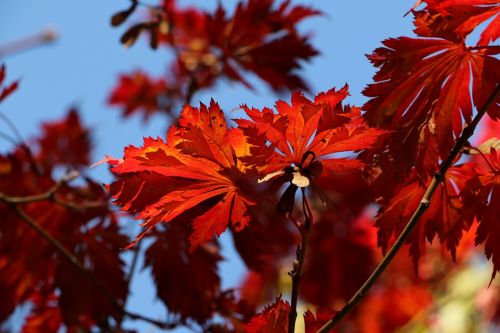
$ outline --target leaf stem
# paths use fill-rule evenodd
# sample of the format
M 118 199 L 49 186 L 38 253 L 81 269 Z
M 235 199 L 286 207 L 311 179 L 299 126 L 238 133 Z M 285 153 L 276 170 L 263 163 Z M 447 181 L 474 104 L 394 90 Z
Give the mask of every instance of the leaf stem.
M 303 268 L 305 260 L 307 248 L 308 237 L 313 221 L 313 217 L 306 197 L 304 188 L 302 188 L 302 201 L 305 219 L 303 226 L 298 225 L 302 240 L 300 245 L 297 246 L 296 255 L 296 260 L 294 260 L 292 270 L 289 274 L 292 279 L 291 306 L 289 316 L 288 329 L 288 333 L 294 333 L 297 314 L 297 306 L 300 283 L 303 275 Z
M 391 248 L 387 253 L 371 275 L 341 310 L 315 333 L 325 333 L 329 331 L 357 306 L 387 267 L 403 245 L 417 224 L 420 218 L 429 206 L 433 195 L 438 186 L 444 178 L 444 176 L 467 142 L 474 132 L 475 129 L 481 119 L 500 94 L 500 84 L 497 84 L 495 89 L 478 112 L 470 124 L 465 127 L 446 160 L 442 162 L 438 172 L 434 176 L 415 211 L 405 227 Z

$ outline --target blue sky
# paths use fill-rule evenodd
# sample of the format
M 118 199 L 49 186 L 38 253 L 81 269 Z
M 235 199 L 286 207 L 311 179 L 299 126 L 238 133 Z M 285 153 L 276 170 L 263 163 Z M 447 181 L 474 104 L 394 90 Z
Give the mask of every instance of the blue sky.
M 167 70 L 169 55 L 163 50 L 152 52 L 144 41 L 127 50 L 118 42 L 123 29 L 111 29 L 109 19 L 112 14 L 128 6 L 128 0 L 103 1 L 31 0 L 0 0 L 0 45 L 26 36 L 35 34 L 48 27 L 58 30 L 60 39 L 52 45 L 38 48 L 2 59 L 0 63 L 7 63 L 9 80 L 21 78 L 21 88 L 0 106 L 0 111 L 8 116 L 25 137 L 36 135 L 41 122 L 60 118 L 72 104 L 79 106 L 84 122 L 94 130 L 94 160 L 100 160 L 104 155 L 121 156 L 123 147 L 130 144 L 140 145 L 144 136 L 163 136 L 167 122 L 159 115 L 145 124 L 139 116 L 123 120 L 119 111 L 106 105 L 106 99 L 119 74 L 141 68 L 158 77 Z M 411 35 L 411 17 L 402 17 L 415 1 L 410 0 L 400 1 L 391 0 L 371 1 L 295 0 L 291 3 L 308 4 L 324 12 L 324 16 L 310 19 L 299 26 L 304 31 L 310 32 L 313 37 L 312 42 L 322 54 L 304 67 L 303 72 L 315 93 L 349 83 L 351 94 L 347 102 L 358 105 L 365 102 L 360 90 L 371 80 L 375 70 L 364 56 L 380 45 L 380 41 L 391 36 Z M 245 103 L 254 107 L 272 106 L 278 98 L 288 99 L 289 95 L 277 96 L 256 80 L 257 91 L 249 91 L 240 85 L 221 82 L 215 89 L 195 96 L 192 103 L 208 102 L 212 96 L 226 111 Z M 129 309 L 161 319 L 165 319 L 165 311 L 161 302 L 155 300 L 155 291 L 147 272 L 136 275 L 132 288 L 135 292 L 129 300 Z M 221 266 L 224 287 L 236 286 L 241 279 L 244 269 L 242 263 L 236 258 L 229 237 L 223 236 L 223 250 L 227 259 Z M 90 170 L 90 174 L 101 182 L 107 182 L 111 179 L 107 170 L 103 167 Z M 201 3 L 206 8 L 213 8 L 217 1 L 179 1 L 180 5 Z M 124 220 L 124 227 L 132 233 L 137 231 L 137 222 Z M 153 332 L 149 326 L 138 322 L 128 324 L 143 331 Z M 8 142 L 0 141 L 0 153 L 13 147 Z M 229 12 L 238 1 L 222 1 Z M 0 122 L 0 131 L 8 133 L 8 128 Z

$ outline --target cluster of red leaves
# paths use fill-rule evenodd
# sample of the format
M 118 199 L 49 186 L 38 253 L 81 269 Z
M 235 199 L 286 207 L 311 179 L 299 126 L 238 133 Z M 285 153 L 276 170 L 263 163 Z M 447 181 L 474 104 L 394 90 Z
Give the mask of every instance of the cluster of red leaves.
M 64 326 L 68 332 L 89 330 L 96 325 L 106 327 L 110 318 L 120 319 L 121 315 L 112 302 L 60 253 L 31 228 L 7 203 L 0 203 L 0 213 L 2 220 L 0 227 L 0 323 L 10 316 L 17 307 L 23 304 L 31 304 L 30 312 L 22 328 L 21 332 L 55 332 Z M 79 185 L 65 184 L 51 199 L 16 205 L 26 214 L 77 257 L 94 276 L 99 279 L 117 301 L 123 301 L 128 291 L 122 262 L 119 256 L 119 249 L 127 244 L 127 237 L 120 233 L 115 216 L 108 208 L 108 197 L 103 188 L 88 177 Z M 42 134 L 30 143 L 30 148 L 24 144 L 18 146 L 11 152 L 0 156 L 0 194 L 11 197 L 24 197 L 46 192 L 56 184 L 54 177 L 56 169 L 78 169 L 89 164 L 90 144 L 88 131 L 81 124 L 76 110 L 72 110 L 60 121 L 42 124 Z
M 416 38 L 401 37 L 384 41 L 384 47 L 378 48 L 368 57 L 379 70 L 374 77 L 375 82 L 367 87 L 363 93 L 371 99 L 364 105 L 364 117 L 370 125 L 392 131 L 369 156 L 375 161 L 372 173 L 374 190 L 380 196 L 379 201 L 382 205 L 377 221 L 379 246 L 386 250 L 393 236 L 399 234 L 418 205 L 421 198 L 440 162 L 447 157 L 455 141 L 465 126 L 471 122 L 474 108 L 481 109 L 498 84 L 500 75 L 500 61 L 496 56 L 500 51 L 500 47 L 488 44 L 500 37 L 499 20 L 500 6 L 496 0 L 451 1 L 420 1 L 413 10 Z M 498 221 L 498 205 L 485 197 L 481 198 L 479 192 L 491 193 L 491 185 L 483 179 L 495 179 L 484 175 L 479 189 L 471 195 L 471 189 L 480 175 L 475 163 L 451 167 L 439 188 L 431 205 L 408 241 L 411 245 L 411 254 L 416 264 L 425 249 L 425 240 L 431 241 L 437 236 L 454 258 L 457 245 L 463 232 L 469 229 L 477 217 L 480 225 L 475 243 L 480 244 L 490 241 L 486 254 L 495 258 L 496 254 L 491 245 L 493 241 L 491 220 Z M 482 23 L 492 18 L 481 33 L 479 41 L 473 46 L 466 46 L 466 39 Z M 487 110 L 488 116 L 495 121 L 500 117 L 499 98 Z M 494 273 L 500 269 L 498 262 L 494 260 Z M 425 3 L 425 8 L 416 10 L 421 3 Z M 493 166 L 489 172 L 496 172 Z M 483 215 L 480 219 L 477 212 Z
M 364 93 L 371 98 L 361 109 L 340 104 L 348 94 L 347 87 L 318 94 L 312 101 L 297 92 L 292 95 L 291 104 L 281 101 L 276 102 L 276 110 L 242 107 L 248 117 L 234 120 L 235 126 L 230 128 L 216 102 L 196 108 L 185 106 L 177 124 L 170 129 L 166 140 L 147 138 L 142 147 L 127 147 L 122 160 L 108 160 L 117 179 L 109 188 L 117 204 L 144 222 L 145 234 L 158 232 L 159 222 L 169 222 L 168 226 L 188 225 L 189 256 L 210 244 L 228 228 L 232 231 L 236 247 L 250 271 L 240 290 L 241 299 L 254 307 L 270 301 L 278 285 L 280 265 L 292 251 L 296 236 L 285 218 L 296 219 L 295 198 L 298 189 L 311 200 L 314 212 L 320 217 L 313 226 L 310 237 L 311 243 L 300 294 L 307 302 L 323 308 L 316 317 L 308 311 L 305 323 L 315 329 L 324 323 L 323 315 L 347 300 L 369 275 L 375 263 L 377 244 L 385 251 L 416 209 L 441 160 L 447 157 L 453 144 L 473 115 L 473 106 L 481 109 L 497 84 L 499 63 L 495 56 L 500 49 L 487 43 L 498 39 L 498 3 L 486 1 L 427 1 L 424 9 L 414 11 L 417 38 L 402 37 L 385 41 L 369 58 L 380 70 Z M 271 12 L 271 1 L 252 1 L 238 6 L 232 22 L 220 7 L 212 17 L 195 9 L 180 10 L 169 0 L 157 17 L 160 43 L 179 48 L 178 61 L 183 71 L 193 71 L 203 77 L 194 79 L 196 89 L 213 80 L 206 68 L 241 81 L 232 63 L 253 71 L 277 89 L 281 87 L 252 68 L 251 50 L 267 47 L 265 36 L 274 25 L 287 30 L 302 18 L 317 13 L 303 9 L 289 11 L 290 22 L 264 18 L 274 23 L 251 32 L 246 29 L 251 19 Z M 477 219 L 476 244 L 485 244 L 486 254 L 494 263 L 493 277 L 500 268 L 497 242 L 495 238 L 498 204 L 498 160 L 496 150 L 492 149 L 485 164 L 467 163 L 450 168 L 418 226 L 408 241 L 415 269 L 425 249 L 425 242 L 437 238 L 455 259 L 459 241 Z M 374 311 L 373 321 L 386 315 L 384 307 L 397 308 L 400 304 L 382 305 L 393 295 L 411 295 L 417 300 L 412 307 L 400 308 L 379 330 L 392 330 L 408 322 L 412 312 L 426 308 L 432 299 L 424 284 L 412 283 L 405 286 L 391 286 L 391 279 L 381 282 L 379 291 L 370 296 L 365 309 L 351 321 L 358 327 L 366 327 L 368 320 L 359 320 L 366 311 Z M 278 299 L 251 320 L 246 329 L 253 332 L 286 332 L 289 308 L 285 301 Z M 466 46 L 464 40 L 478 25 L 494 16 L 475 46 Z M 375 223 L 378 230 L 376 239 L 365 211 L 375 200 L 382 206 Z M 165 296 L 160 296 L 173 312 L 201 321 L 197 311 L 189 314 Z M 492 120 L 500 116 L 496 101 L 487 111 Z M 362 160 L 344 156 L 337 153 L 360 151 Z M 286 2 L 273 14 L 282 17 L 290 3 Z M 287 88 L 302 86 L 284 75 L 276 75 L 291 84 Z M 218 280 L 206 288 L 212 301 Z M 233 58 L 242 49 L 247 52 L 245 60 Z M 279 191 L 283 184 L 289 184 L 284 192 Z M 334 265 L 323 266 L 327 261 L 336 261 Z M 257 67 L 267 71 L 266 64 Z M 370 177 L 368 183 L 361 172 Z
M 150 8 L 150 19 L 130 27 L 122 37 L 122 42 L 128 46 L 135 42 L 142 31 L 148 32 L 155 49 L 158 45 L 171 49 L 175 57 L 170 67 L 169 80 L 154 80 L 139 72 L 131 75 L 123 75 L 110 98 L 110 104 L 123 107 L 125 116 L 135 112 L 142 112 L 145 117 L 156 111 L 171 112 L 173 106 L 178 106 L 188 102 L 196 91 L 212 87 L 219 78 L 223 78 L 242 83 L 251 89 L 251 84 L 246 80 L 247 72 L 255 74 L 277 91 L 287 89 L 306 89 L 305 81 L 297 73 L 302 61 L 307 61 L 319 53 L 309 44 L 309 38 L 298 32 L 296 25 L 304 19 L 321 13 L 312 9 L 285 1 L 276 7 L 273 0 L 262 0 L 240 1 L 232 14 L 228 14 L 220 3 L 212 13 L 194 8 L 180 8 L 174 0 L 165 0 L 161 6 Z M 115 14 L 112 20 L 113 25 L 121 24 L 137 8 L 135 0 L 129 9 Z
M 391 157 L 397 156 L 394 162 L 404 175 L 414 165 L 419 175 L 430 175 L 436 170 L 439 158 L 444 159 L 448 154 L 453 143 L 453 138 L 460 134 L 465 124 L 470 123 L 472 115 L 472 105 L 479 109 L 484 105 L 487 98 L 494 90 L 500 76 L 500 61 L 494 56 L 500 52 L 500 47 L 486 44 L 488 40 L 496 40 L 500 34 L 497 16 L 484 31 L 479 42 L 473 46 L 467 46 L 465 42 L 470 33 L 481 23 L 498 13 L 500 7 L 496 0 L 479 0 L 477 1 L 425 1 L 426 7 L 422 10 L 414 11 L 417 38 L 402 37 L 389 39 L 383 42 L 385 46 L 377 49 L 369 57 L 370 61 L 380 69 L 374 78 L 375 82 L 365 89 L 364 94 L 371 98 L 364 106 L 365 117 L 370 124 L 395 131 L 384 145 Z M 488 115 L 495 120 L 500 117 L 499 105 L 495 103 L 488 109 Z
M 181 304 L 173 291 L 179 271 L 204 269 L 205 275 L 212 270 L 219 258 L 211 242 L 229 226 L 234 235 L 235 246 L 252 273 L 241 291 L 242 299 L 254 308 L 269 299 L 279 276 L 279 265 L 293 250 L 297 235 L 285 215 L 295 213 L 293 209 L 294 194 L 287 198 L 292 204 L 282 213 L 272 204 L 279 201 L 279 189 L 285 182 L 296 188 L 293 177 L 306 178 L 312 188 L 326 198 L 328 205 L 341 205 L 347 208 L 338 212 L 339 222 L 332 224 L 330 219 L 318 224 L 315 244 L 323 244 L 312 252 L 317 256 L 327 256 L 338 250 L 341 243 L 352 248 L 353 258 L 365 260 L 371 256 L 373 247 L 364 244 L 366 224 L 358 225 L 349 223 L 358 216 L 371 197 L 358 169 L 364 164 L 355 158 L 332 155 L 370 148 L 384 131 L 369 128 L 363 121 L 358 108 L 345 106 L 341 103 L 347 95 L 347 86 L 338 91 L 334 89 L 318 95 L 311 101 L 298 92 L 293 95 L 291 104 L 281 101 L 276 102 L 276 111 L 266 108 L 262 110 L 242 106 L 249 118 L 235 120 L 236 127 L 229 127 L 219 106 L 213 100 L 208 107 L 202 104 L 197 108 L 185 106 L 176 125 L 169 129 L 166 140 L 146 138 L 142 147 L 126 147 L 123 159 L 107 159 L 117 180 L 108 186 L 117 205 L 144 221 L 145 231 L 138 238 L 165 232 L 170 242 L 156 240 L 148 252 L 148 264 L 170 261 L 168 273 L 163 265 L 153 269 L 160 297 L 172 312 L 201 321 L 216 312 L 219 280 L 210 278 L 203 280 L 211 286 L 184 279 L 199 296 L 190 298 L 183 295 Z M 318 274 L 311 274 L 311 279 L 305 282 L 304 294 L 315 304 L 331 304 L 338 297 L 344 300 L 361 284 L 371 266 L 367 264 L 359 279 L 349 281 L 347 274 L 354 265 L 353 260 L 346 260 L 326 276 L 339 280 L 330 294 L 325 294 L 320 298 L 314 286 L 318 281 Z M 337 228 L 348 228 L 344 240 L 330 238 Z M 323 262 L 311 260 L 308 271 L 321 271 Z M 366 199 L 356 207 L 346 204 L 353 198 L 360 195 Z M 259 184 L 257 179 L 277 173 L 267 184 Z M 155 259 L 153 249 L 162 248 L 164 259 Z M 292 175 L 280 171 L 293 166 L 297 168 Z M 336 287 L 344 283 L 350 286 L 340 293 Z M 207 305 L 200 308 L 199 302 L 206 302 L 199 295 L 207 295 Z M 333 178 L 338 177 L 335 187 L 328 184 Z M 178 234 L 177 228 L 182 228 L 189 234 Z M 311 165 L 318 165 L 317 171 L 311 173 Z M 179 257 L 190 258 L 187 262 L 174 259 Z M 301 160 L 312 154 L 314 159 Z M 188 267 L 196 262 L 198 267 Z
M 259 307 L 272 301 L 278 292 L 283 266 L 290 267 L 290 258 L 299 239 L 300 219 L 313 220 L 300 291 L 303 300 L 318 309 L 304 313 L 305 332 L 313 333 L 329 320 L 369 276 L 376 262 L 378 245 L 385 252 L 418 206 L 432 176 L 474 114 L 474 108 L 481 109 L 499 81 L 499 47 L 491 45 L 500 35 L 497 0 L 426 0 L 413 7 L 416 38 L 402 37 L 388 40 L 368 58 L 380 69 L 364 93 L 371 99 L 361 108 L 341 104 L 348 94 L 347 86 L 321 93 L 311 100 L 296 91 L 289 102 L 277 101 L 274 109 L 241 106 L 246 115 L 230 124 L 217 104 L 184 107 L 175 126 L 170 128 L 165 139 L 145 138 L 142 147 L 127 146 L 122 159 L 106 158 L 116 179 L 107 187 L 117 206 L 143 221 L 144 230 L 129 247 L 145 236 L 151 242 L 145 254 L 145 266 L 151 269 L 159 298 L 181 323 L 197 323 L 207 332 L 288 332 L 290 305 L 280 297 L 257 314 Z M 254 73 L 276 90 L 306 88 L 304 80 L 295 73 L 301 62 L 318 54 L 295 26 L 303 19 L 319 13 L 309 8 L 266 0 L 240 1 L 231 16 L 219 5 L 213 14 L 193 8 L 179 8 L 174 0 L 165 0 L 160 7 L 152 7 L 147 20 L 128 28 L 121 41 L 130 46 L 144 31 L 150 35 L 151 46 L 172 48 L 175 56 L 169 79 L 152 79 L 141 71 L 121 77 L 108 102 L 123 107 L 125 115 L 141 113 L 146 117 L 159 110 L 170 113 L 173 107 L 190 100 L 195 91 L 212 87 L 221 76 L 247 85 L 246 72 Z M 486 255 L 494 264 L 492 279 L 500 269 L 498 212 L 500 208 L 500 158 L 497 141 L 487 138 L 479 148 L 467 147 L 466 153 L 481 152 L 468 161 L 450 168 L 436 191 L 433 200 L 408 241 L 412 262 L 401 252 L 358 310 L 339 326 L 341 331 L 393 332 L 434 301 L 428 280 L 443 278 L 450 267 L 437 256 L 432 273 L 423 278 L 413 275 L 425 250 L 425 242 L 437 238 L 454 259 L 461 248 L 458 243 L 477 221 L 474 243 L 484 245 Z M 100 327 L 105 332 L 112 317 L 119 322 L 121 315 L 110 301 L 65 259 L 23 222 L 7 204 L 1 204 L 0 212 L 7 222 L 0 224 L 0 295 L 0 322 L 7 318 L 18 305 L 29 303 L 33 307 L 23 327 L 24 332 L 56 331 L 63 326 L 70 332 Z M 106 193 L 89 179 L 77 186 L 64 185 L 51 199 L 18 206 L 70 250 L 119 302 L 127 299 L 127 286 L 117 249 L 127 243 L 107 205 Z M 62 122 L 44 124 L 42 136 L 32 141 L 33 150 L 21 145 L 0 159 L 0 193 L 10 196 L 25 196 L 45 192 L 54 185 L 56 169 L 89 165 L 90 138 L 74 110 Z M 222 259 L 217 238 L 228 229 L 232 234 L 235 247 L 250 271 L 238 290 L 223 290 L 216 266 Z M 124 23 L 140 4 L 133 0 L 129 8 L 112 16 L 112 25 Z M 476 45 L 466 46 L 466 40 L 478 26 L 489 19 Z M 498 99 L 487 109 L 490 119 L 500 119 Z M 0 101 L 16 89 L 16 83 L 0 89 Z M 374 201 L 381 206 L 375 221 L 369 215 Z M 296 209 L 296 193 L 300 188 L 304 206 Z M 16 249 L 29 249 L 33 242 L 39 244 L 36 253 Z M 5 77 L 5 67 L 0 68 L 0 85 Z M 13 188 L 11 179 L 21 180 Z
M 312 102 L 299 93 L 293 95 L 291 105 L 283 101 L 276 102 L 277 113 L 267 108 L 260 110 L 242 106 L 251 119 L 235 119 L 237 127 L 229 128 L 220 107 L 212 100 L 209 107 L 201 104 L 200 108 L 186 106 L 179 117 L 178 126 L 172 126 L 167 135 L 167 140 L 146 138 L 142 147 L 127 146 L 122 160 L 108 159 L 111 169 L 117 180 L 108 187 L 117 204 L 128 212 L 137 214 L 137 219 L 143 220 L 147 232 L 160 222 L 168 222 L 178 219 L 186 219 L 183 214 L 188 213 L 192 229 L 190 237 L 191 250 L 221 234 L 229 223 L 236 232 L 244 229 L 256 216 L 250 212 L 250 207 L 265 199 L 265 192 L 257 184 L 257 179 L 295 165 L 294 177 L 305 177 L 311 182 L 320 175 L 360 168 L 363 164 L 357 159 L 333 156 L 333 153 L 354 151 L 370 148 L 382 131 L 367 127 L 360 116 L 359 109 L 340 105 L 347 94 L 347 86 L 339 91 L 332 90 L 317 95 Z M 283 183 L 293 181 L 290 174 L 284 173 L 273 178 L 275 184 L 269 187 L 279 188 Z M 315 160 L 306 165 L 303 160 L 310 152 Z M 318 171 L 315 175 L 308 168 L 318 161 Z M 188 210 L 202 206 L 201 214 L 194 214 Z

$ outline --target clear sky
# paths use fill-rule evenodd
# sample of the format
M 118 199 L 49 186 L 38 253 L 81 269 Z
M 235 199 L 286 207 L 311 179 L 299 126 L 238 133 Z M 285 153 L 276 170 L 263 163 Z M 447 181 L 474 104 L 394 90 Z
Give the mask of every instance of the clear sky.
M 156 76 L 165 72 L 169 55 L 163 50 L 152 52 L 144 41 L 126 50 L 118 41 L 124 29 L 112 29 L 108 22 L 112 14 L 128 6 L 128 0 L 101 1 L 35 0 L 0 0 L 0 45 L 39 32 L 48 26 L 56 29 L 61 38 L 53 45 L 32 50 L 0 60 L 8 66 L 8 81 L 21 78 L 21 88 L 0 106 L 0 111 L 9 117 L 26 138 L 37 134 L 40 122 L 60 118 L 72 104 L 79 106 L 84 122 L 94 130 L 94 160 L 99 160 L 106 154 L 121 157 L 123 147 L 130 144 L 140 145 L 144 136 L 161 136 L 165 133 L 166 119 L 158 116 L 143 124 L 141 117 L 121 118 L 119 111 L 106 105 L 106 99 L 119 74 L 141 68 Z M 310 19 L 301 24 L 301 29 L 312 34 L 312 42 L 322 54 L 304 67 L 303 73 L 315 93 L 349 83 L 351 95 L 347 101 L 359 106 L 366 99 L 360 94 L 363 87 L 370 82 L 374 69 L 364 55 L 378 47 L 384 38 L 411 35 L 411 16 L 402 17 L 413 4 L 414 0 L 346 1 L 322 0 L 292 0 L 292 3 L 308 4 L 324 12 L 324 16 Z M 195 96 L 193 103 L 200 101 L 207 103 L 212 96 L 226 111 L 245 103 L 254 107 L 272 106 L 278 97 L 288 99 L 290 95 L 276 96 L 262 84 L 256 84 L 257 91 L 249 91 L 239 85 L 222 82 L 215 89 Z M 155 291 L 147 272 L 136 275 L 132 288 L 134 293 L 129 300 L 129 309 L 161 319 L 165 319 L 165 310 L 160 301 L 155 301 Z M 227 259 L 220 267 L 224 287 L 236 286 L 242 277 L 244 267 L 234 254 L 229 237 L 223 236 L 223 252 Z M 103 183 L 111 179 L 107 170 L 103 167 L 90 170 L 91 175 Z M 214 8 L 215 0 L 178 0 L 180 4 L 202 5 L 206 8 Z M 155 332 L 149 325 L 135 322 L 126 326 L 138 328 L 140 332 Z M 137 221 L 123 221 L 124 227 L 132 233 L 137 231 Z M 11 144 L 0 140 L 0 153 L 12 148 Z M 221 1 L 230 12 L 238 1 Z M 0 131 L 8 133 L 8 128 L 0 122 Z M 154 0 L 144 1 L 154 4 Z

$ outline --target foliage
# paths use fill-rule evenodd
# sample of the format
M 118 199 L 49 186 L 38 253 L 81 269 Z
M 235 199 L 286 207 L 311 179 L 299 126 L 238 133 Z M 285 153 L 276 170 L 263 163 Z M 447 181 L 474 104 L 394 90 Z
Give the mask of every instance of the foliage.
M 121 109 L 125 117 L 139 113 L 146 119 L 160 111 L 173 120 L 165 138 L 145 137 L 142 146 L 126 146 L 122 158 L 107 157 L 100 162 L 107 164 L 115 180 L 103 187 L 85 174 L 92 151 L 91 131 L 84 126 L 76 109 L 70 110 L 64 119 L 42 124 L 41 134 L 0 156 L 0 322 L 6 321 L 17 308 L 28 305 L 29 313 L 22 326 L 22 332 L 128 332 L 122 323 L 124 318 L 144 320 L 166 331 L 180 326 L 211 332 L 295 332 L 297 309 L 304 309 L 303 332 L 317 332 L 341 311 L 351 312 L 334 330 L 341 332 L 388 332 L 416 328 L 414 317 L 429 318 L 449 280 L 456 278 L 456 264 L 475 258 L 478 246 L 492 263 L 491 290 L 498 291 L 495 275 L 500 271 L 500 142 L 498 138 L 500 111 L 500 47 L 494 44 L 500 36 L 500 6 L 496 0 L 419 0 L 412 9 L 416 36 L 389 38 L 367 58 L 379 70 L 363 92 L 368 99 L 361 108 L 344 103 L 349 93 L 347 85 L 307 97 L 308 85 L 299 71 L 302 64 L 319 54 L 297 24 L 322 12 L 287 1 L 259 0 L 240 1 L 230 14 L 220 3 L 213 12 L 179 6 L 174 0 L 165 0 L 155 7 L 131 0 L 129 7 L 113 15 L 110 23 L 116 27 L 138 18 L 121 36 L 121 42 L 129 48 L 142 36 L 149 38 L 150 47 L 169 49 L 174 56 L 166 76 L 155 79 L 141 69 L 121 76 L 109 95 L 109 104 Z M 214 99 L 209 104 L 189 105 L 195 94 L 211 88 L 222 79 L 238 82 L 253 90 L 247 74 L 254 74 L 276 92 L 291 91 L 290 101 L 278 100 L 273 107 L 260 109 L 241 104 L 244 115 L 231 120 Z M 151 269 L 158 297 L 167 307 L 170 320 L 160 321 L 127 311 L 125 305 L 135 264 L 128 265 L 121 259 L 122 249 L 137 252 L 146 238 L 145 265 Z M 218 238 L 227 231 L 249 272 L 239 288 L 223 289 L 217 267 L 223 259 Z M 393 257 L 383 257 L 417 211 L 417 225 L 388 267 L 355 310 L 344 307 L 380 263 L 388 263 Z M 477 300 L 478 309 L 490 308 L 482 321 L 495 326 L 500 319 L 500 297 Z M 3 64 L 0 70 L 0 103 L 18 89 L 18 81 L 6 83 L 6 68 Z M 131 239 L 122 229 L 123 214 L 140 221 L 143 231 Z M 465 141 L 483 116 L 485 121 L 478 145 Z M 82 174 L 81 181 L 71 182 L 75 175 L 67 170 L 75 170 Z M 471 34 L 480 36 L 476 44 L 468 45 Z M 433 328 L 431 319 L 418 324 Z

